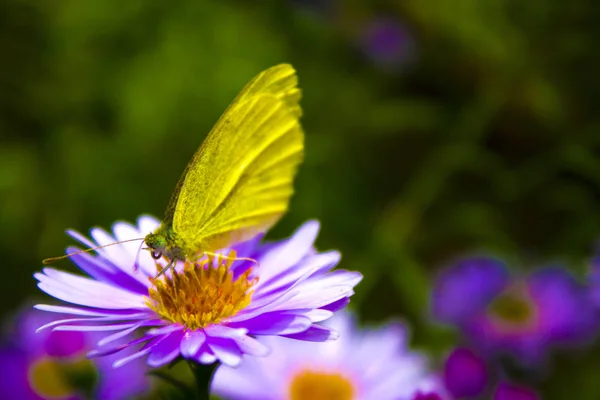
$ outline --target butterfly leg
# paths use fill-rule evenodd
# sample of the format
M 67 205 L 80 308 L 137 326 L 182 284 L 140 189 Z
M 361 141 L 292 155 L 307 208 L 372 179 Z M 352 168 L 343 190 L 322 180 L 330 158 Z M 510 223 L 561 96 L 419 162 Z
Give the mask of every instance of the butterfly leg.
M 228 255 L 219 254 L 212 252 L 205 251 L 201 254 L 204 255 L 208 255 L 206 256 L 216 257 L 219 261 L 224 260 L 233 261 L 231 262 L 238 261 L 249 261 L 253 263 L 257 266 L 260 266 L 257 260 L 247 257 L 237 257 L 235 250 L 231 250 Z
M 172 258 L 167 266 L 158 272 L 158 274 L 153 278 L 155 279 L 159 278 L 162 275 L 168 270 L 172 267 L 174 270 L 175 266 L 175 260 L 176 259 Z

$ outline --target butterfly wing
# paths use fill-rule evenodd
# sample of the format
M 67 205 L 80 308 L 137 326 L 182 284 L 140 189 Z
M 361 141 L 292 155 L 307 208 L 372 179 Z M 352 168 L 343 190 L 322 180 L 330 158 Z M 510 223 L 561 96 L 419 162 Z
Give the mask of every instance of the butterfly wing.
M 299 103 L 300 95 L 294 70 L 290 65 L 280 65 L 264 71 L 250 82 L 234 100 L 209 134 L 188 165 L 171 201 L 173 230 L 188 249 L 213 251 L 239 241 L 248 239 L 272 226 L 286 210 L 293 191 L 292 182 L 297 168 L 303 157 L 303 133 L 299 123 L 300 110 Z
M 242 90 L 234 100 L 231 105 L 242 103 L 245 100 L 257 95 L 265 94 L 269 94 L 283 101 L 295 117 L 300 117 L 302 113 L 299 103 L 301 96 L 301 92 L 297 85 L 298 83 L 295 71 L 291 65 L 287 64 L 281 64 L 270 68 L 262 72 L 250 81 Z

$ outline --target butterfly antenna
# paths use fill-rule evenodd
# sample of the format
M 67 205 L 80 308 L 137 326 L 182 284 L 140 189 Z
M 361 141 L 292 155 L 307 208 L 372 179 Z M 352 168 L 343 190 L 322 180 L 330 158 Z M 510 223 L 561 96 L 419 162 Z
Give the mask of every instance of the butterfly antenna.
M 134 266 L 133 270 L 136 274 L 139 268 L 139 257 L 144 243 L 142 242 L 139 247 L 136 253 L 135 261 L 134 262 Z
M 115 242 L 104 245 L 81 250 L 57 257 L 47 258 L 42 261 L 43 264 L 46 265 L 53 263 L 60 260 L 72 257 L 72 256 L 93 251 L 103 248 L 119 244 L 135 241 L 144 240 L 144 238 L 137 238 L 135 239 L 131 239 L 120 241 Z

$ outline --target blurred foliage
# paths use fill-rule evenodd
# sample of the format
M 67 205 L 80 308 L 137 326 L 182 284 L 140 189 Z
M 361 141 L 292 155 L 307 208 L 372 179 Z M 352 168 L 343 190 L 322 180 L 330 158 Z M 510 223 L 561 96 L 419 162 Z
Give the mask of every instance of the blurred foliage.
M 419 346 L 440 350 L 448 344 L 448 335 L 429 326 L 426 312 L 429 280 L 436 268 L 468 251 L 488 251 L 527 267 L 550 261 L 563 261 L 582 274 L 600 229 L 600 196 L 600 74 L 596 45 L 600 40 L 600 8 L 591 1 L 507 0 L 303 1 L 271 2 L 184 0 L 161 2 L 100 0 L 48 2 L 28 0 L 6 0 L 0 3 L 0 217 L 0 246 L 7 270 L 0 289 L 4 313 L 36 291 L 31 274 L 41 268 L 40 259 L 60 254 L 70 242 L 63 233 L 67 227 L 84 232 L 94 225 L 108 228 L 117 219 L 132 221 L 142 212 L 160 216 L 182 170 L 229 101 L 254 74 L 276 63 L 290 62 L 297 68 L 304 95 L 307 158 L 300 171 L 290 212 L 269 235 L 283 238 L 308 217 L 322 220 L 321 249 L 338 248 L 345 255 L 341 267 L 361 270 L 365 276 L 353 302 L 367 321 L 402 315 L 414 325 L 414 338 Z M 567 398 L 557 387 L 577 387 L 579 400 L 599 398 L 597 356 L 555 364 L 564 379 L 545 380 L 549 399 Z M 382 65 L 372 54 L 365 33 L 370 22 L 382 17 L 395 21 L 413 45 L 398 48 L 398 63 Z M 59 266 L 75 270 L 66 261 Z

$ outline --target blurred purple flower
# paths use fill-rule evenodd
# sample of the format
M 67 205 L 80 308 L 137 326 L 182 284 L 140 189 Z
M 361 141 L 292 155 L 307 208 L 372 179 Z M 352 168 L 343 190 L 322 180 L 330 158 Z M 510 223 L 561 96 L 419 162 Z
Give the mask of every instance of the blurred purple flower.
M 496 400 L 540 400 L 540 398 L 535 391 L 529 388 L 512 384 L 505 382 L 501 382 L 497 387 L 494 394 L 493 399 Z
M 579 283 L 564 269 L 553 267 L 541 268 L 526 276 L 511 276 L 503 262 L 489 258 L 479 257 L 462 260 L 441 273 L 432 292 L 432 309 L 434 317 L 442 322 L 455 325 L 464 332 L 474 345 L 490 355 L 511 354 L 525 364 L 541 362 L 550 348 L 555 345 L 572 345 L 585 343 L 596 335 L 596 323 L 587 288 Z
M 476 397 L 483 393 L 487 386 L 489 381 L 489 377 L 488 368 L 484 359 L 473 351 L 467 348 L 455 348 L 449 355 L 446 360 L 444 368 L 444 382 L 446 387 L 451 395 L 456 398 L 463 398 Z
M 253 336 L 273 335 L 318 342 L 336 338 L 337 333 L 319 324 L 347 305 L 354 287 L 363 278 L 360 273 L 341 270 L 333 271 L 341 256 L 336 250 L 318 254 L 313 246 L 319 229 L 318 221 L 305 223 L 290 239 L 268 244 L 259 244 L 260 236 L 235 246 L 238 256 L 251 258 L 259 261 L 259 267 L 248 261 L 230 261 L 211 256 L 206 264 L 178 263 L 175 273 L 168 272 L 158 279 L 153 278 L 167 261 L 155 262 L 146 251 L 140 252 L 137 243 L 124 243 L 98 250 L 98 256 L 83 254 L 71 257 L 73 261 L 92 278 L 83 277 L 49 268 L 35 274 L 40 289 L 61 300 L 72 303 L 77 307 L 38 305 L 37 309 L 74 315 L 75 318 L 58 320 L 44 327 L 67 331 L 115 331 L 111 335 L 104 337 L 90 356 L 105 356 L 142 343 L 135 353 L 120 358 L 112 364 L 116 367 L 148 355 L 148 364 L 153 367 L 164 366 L 180 356 L 206 365 L 217 361 L 229 365 L 237 365 L 244 355 L 265 356 L 269 348 Z M 93 242 L 74 232 L 69 233 L 86 246 L 103 245 L 111 242 L 143 237 L 159 227 L 159 221 L 150 217 L 140 217 L 137 227 L 123 222 L 113 225 L 114 237 L 100 228 L 91 230 Z M 132 338 L 125 346 L 116 340 L 131 336 L 135 331 L 142 337 Z M 133 272 L 137 255 L 139 271 Z
M 512 384 L 505 381 L 501 381 L 497 384 L 497 376 L 502 374 L 492 366 L 488 364 L 481 355 L 471 349 L 459 347 L 451 351 L 445 362 L 444 371 L 444 383 L 450 398 L 459 400 L 462 399 L 474 399 L 491 398 L 495 400 L 539 400 L 538 396 L 532 389 L 525 387 Z
M 266 337 L 260 341 L 272 349 L 272 354 L 263 358 L 247 358 L 236 368 L 221 366 L 217 369 L 212 384 L 212 392 L 224 398 L 235 400 L 333 399 L 424 400 L 442 400 L 443 385 L 437 377 L 428 371 L 426 357 L 408 349 L 408 339 L 406 330 L 401 324 L 390 324 L 379 329 L 359 330 L 350 314 L 342 312 L 330 320 L 328 325 L 340 332 L 340 338 L 336 341 L 314 344 L 273 337 Z
M 100 339 L 96 333 L 46 331 L 36 334 L 34 329 L 53 320 L 51 314 L 29 309 L 20 314 L 13 329 L 0 348 L 0 392 L 4 398 L 25 400 L 58 399 L 83 399 L 87 397 L 82 391 L 82 386 L 93 388 L 93 398 L 100 400 L 126 400 L 150 390 L 150 379 L 146 376 L 147 366 L 141 361 L 133 362 L 117 372 L 111 366 L 114 357 L 92 362 L 85 358 L 85 353 Z
M 394 19 L 381 17 L 371 20 L 363 30 L 360 41 L 363 51 L 374 63 L 385 68 L 394 68 L 405 63 L 413 55 L 414 49 L 414 41 L 408 30 L 400 23 Z

